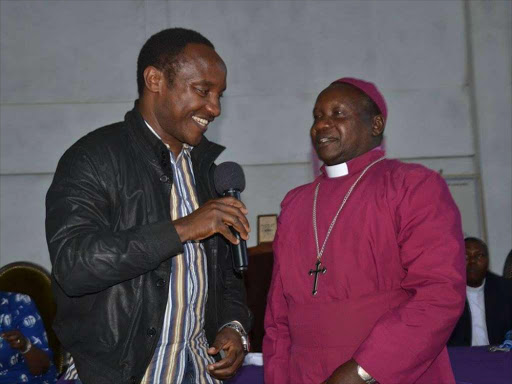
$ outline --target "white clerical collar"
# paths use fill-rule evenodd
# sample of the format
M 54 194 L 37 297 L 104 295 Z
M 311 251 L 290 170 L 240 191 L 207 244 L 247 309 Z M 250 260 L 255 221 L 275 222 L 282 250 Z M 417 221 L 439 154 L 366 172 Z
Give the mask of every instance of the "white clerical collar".
M 335 178 L 347 175 L 349 173 L 347 164 L 346 162 L 330 166 L 326 165 L 325 166 L 325 170 L 328 178 Z
M 326 165 L 325 166 L 325 172 L 328 178 L 335 178 L 345 176 L 349 174 L 349 171 L 347 162 L 346 162 L 330 166 Z M 371 150 L 370 152 L 377 151 L 384 151 L 383 145 L 379 145 Z M 360 157 L 365 155 L 365 154 L 358 156 Z M 348 162 L 351 162 L 355 159 L 353 159 Z

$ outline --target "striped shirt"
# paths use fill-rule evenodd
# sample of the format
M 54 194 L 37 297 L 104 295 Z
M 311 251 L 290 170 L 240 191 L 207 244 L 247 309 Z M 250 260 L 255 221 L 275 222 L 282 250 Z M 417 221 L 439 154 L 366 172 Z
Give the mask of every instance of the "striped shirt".
M 194 368 L 196 383 L 215 384 L 220 382 L 209 375 L 207 371 L 207 365 L 214 362 L 214 358 L 207 354 L 208 344 L 204 330 L 204 316 L 208 285 L 207 276 L 206 256 L 203 246 L 200 242 L 189 241 L 184 244 L 184 252 L 172 257 L 172 270 L 169 287 L 169 295 L 163 325 L 163 329 L 151 362 L 147 369 L 141 384 L 156 384 L 181 383 L 184 375 L 188 356 Z M 169 151 L 173 174 L 173 182 L 171 192 L 171 219 L 175 220 L 188 215 L 199 208 L 190 153 L 192 148 L 185 144 L 177 158 Z M 158 136 L 154 130 L 146 123 L 153 133 Z

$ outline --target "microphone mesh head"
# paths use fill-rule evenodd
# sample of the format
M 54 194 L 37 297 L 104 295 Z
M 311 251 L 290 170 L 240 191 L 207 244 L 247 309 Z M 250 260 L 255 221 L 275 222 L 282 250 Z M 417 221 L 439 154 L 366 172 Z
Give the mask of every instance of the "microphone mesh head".
M 218 194 L 221 195 L 225 192 L 231 189 L 237 190 L 241 192 L 245 189 L 245 178 L 244 173 L 242 167 L 238 163 L 232 162 L 223 162 L 216 167 L 214 174 L 214 180 L 215 188 Z

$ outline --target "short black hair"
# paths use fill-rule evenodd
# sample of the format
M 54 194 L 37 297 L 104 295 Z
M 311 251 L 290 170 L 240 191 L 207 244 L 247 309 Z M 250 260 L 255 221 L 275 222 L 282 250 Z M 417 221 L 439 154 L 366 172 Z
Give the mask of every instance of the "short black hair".
M 141 97 L 145 88 L 144 71 L 148 66 L 153 66 L 158 69 L 163 71 L 169 84 L 171 84 L 179 67 L 179 56 L 186 46 L 188 44 L 194 43 L 206 45 L 213 49 L 216 49 L 209 40 L 198 32 L 189 29 L 179 28 L 170 28 L 161 31 L 150 37 L 143 46 L 139 54 L 137 62 L 137 82 L 139 97 Z
M 489 257 L 489 253 L 487 244 L 482 240 L 478 238 L 474 237 L 467 237 L 463 240 L 466 242 L 474 242 L 479 244 L 484 250 L 486 256 Z

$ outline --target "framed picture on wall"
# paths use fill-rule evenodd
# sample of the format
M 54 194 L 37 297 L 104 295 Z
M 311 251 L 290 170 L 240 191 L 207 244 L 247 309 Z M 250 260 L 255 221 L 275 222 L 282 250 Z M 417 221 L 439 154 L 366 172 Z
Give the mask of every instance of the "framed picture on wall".
M 257 224 L 258 244 L 269 242 L 272 242 L 274 239 L 277 227 L 277 214 L 268 214 L 264 215 L 258 215 L 257 220 Z

